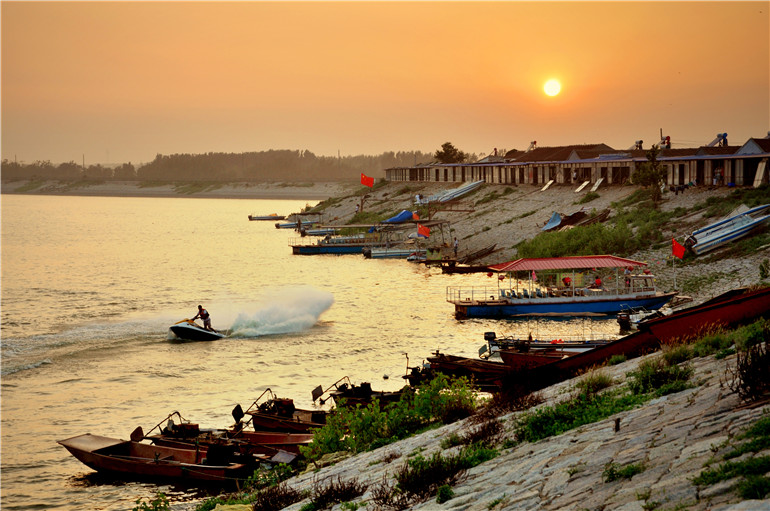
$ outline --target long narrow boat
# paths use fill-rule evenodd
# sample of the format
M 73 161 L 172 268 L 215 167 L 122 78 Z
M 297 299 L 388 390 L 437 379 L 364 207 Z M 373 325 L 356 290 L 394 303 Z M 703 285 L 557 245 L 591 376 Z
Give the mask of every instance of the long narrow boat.
M 692 232 L 685 240 L 685 246 L 696 255 L 700 255 L 716 249 L 728 243 L 744 237 L 770 223 L 770 204 L 765 204 L 751 209 Z
M 292 253 L 298 255 L 341 254 L 361 254 L 367 249 L 385 246 L 386 241 L 377 234 L 372 235 L 363 233 L 359 234 L 334 236 L 328 235 L 321 239 L 314 242 L 308 242 L 303 238 L 294 238 L 289 240 L 289 244 L 292 248 Z
M 286 217 L 283 215 L 271 214 L 269 215 L 248 215 L 248 219 L 251 221 L 259 221 L 280 220 L 284 220 Z
M 255 466 L 247 463 L 238 463 L 228 462 L 226 457 L 215 456 L 213 451 L 197 448 L 178 448 L 147 444 L 132 440 L 124 440 L 94 435 L 88 433 L 63 440 L 57 442 L 63 446 L 77 459 L 94 470 L 140 479 L 151 478 L 197 481 L 202 481 L 224 485 L 245 479 L 253 473 Z
M 770 317 L 770 286 L 756 289 L 742 288 L 725 293 L 699 305 L 678 311 L 669 315 L 640 323 L 638 331 L 601 347 L 541 366 L 532 370 L 518 373 L 509 373 L 503 383 L 509 388 L 520 387 L 528 391 L 537 390 L 575 376 L 591 367 L 605 362 L 615 355 L 623 355 L 629 358 L 658 349 L 661 344 L 679 339 L 685 339 L 703 333 L 716 326 L 733 327 L 750 322 L 762 317 L 766 318 Z
M 608 255 L 553 258 L 522 259 L 490 266 L 490 271 L 509 274 L 509 286 L 467 288 L 455 286 L 447 287 L 446 300 L 455 306 L 455 315 L 459 318 L 481 317 L 486 318 L 547 315 L 580 316 L 616 314 L 624 309 L 642 307 L 655 311 L 671 300 L 678 293 L 674 292 L 663 293 L 657 290 L 654 276 L 648 273 L 624 276 L 619 270 L 631 267 L 642 268 L 646 263 Z M 599 269 L 614 270 L 614 277 L 608 285 L 588 285 L 589 275 L 597 275 Z M 513 280 L 513 275 L 525 273 L 528 281 Z

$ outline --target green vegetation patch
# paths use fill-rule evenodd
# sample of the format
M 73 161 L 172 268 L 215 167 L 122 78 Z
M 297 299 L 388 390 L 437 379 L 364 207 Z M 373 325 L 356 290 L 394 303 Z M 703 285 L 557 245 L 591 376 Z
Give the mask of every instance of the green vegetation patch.
M 222 187 L 223 183 L 201 182 L 188 182 L 190 183 L 175 184 L 174 189 L 176 193 L 188 195 L 216 190 Z
M 21 186 L 16 189 L 16 193 L 24 193 L 36 190 L 44 185 L 46 181 L 40 180 L 31 180 L 26 184 Z
M 634 476 L 644 471 L 644 465 L 640 463 L 632 464 L 621 466 L 614 463 L 610 463 L 605 468 L 602 474 L 606 482 L 611 482 L 622 479 L 630 479 Z

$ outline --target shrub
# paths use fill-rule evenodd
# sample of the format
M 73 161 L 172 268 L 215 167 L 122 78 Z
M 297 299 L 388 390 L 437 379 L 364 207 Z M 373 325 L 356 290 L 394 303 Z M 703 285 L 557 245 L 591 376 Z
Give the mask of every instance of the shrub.
M 743 401 L 754 401 L 764 398 L 770 391 L 770 373 L 768 369 L 770 365 L 770 351 L 766 344 L 756 344 L 744 350 L 738 351 L 736 359 L 736 366 L 732 373 L 733 378 L 730 384 L 730 389 L 737 393 Z
M 614 463 L 610 463 L 605 468 L 602 475 L 605 479 L 605 482 L 612 482 L 621 479 L 630 479 L 635 475 L 644 471 L 644 465 L 640 463 L 621 466 Z
M 348 501 L 360 496 L 366 491 L 366 486 L 359 483 L 357 479 L 343 481 L 339 476 L 335 479 L 331 478 L 321 485 L 315 485 L 311 493 L 310 503 L 302 507 L 302 511 L 311 511 L 325 509 L 337 504 Z
M 315 461 L 325 454 L 340 451 L 360 452 L 387 444 L 405 437 L 430 424 L 438 422 L 448 423 L 468 416 L 474 412 L 476 405 L 475 393 L 467 379 L 463 378 L 451 380 L 444 375 L 439 375 L 434 379 L 419 386 L 416 392 L 408 392 L 403 394 L 399 402 L 388 404 L 383 411 L 376 400 L 366 406 L 362 406 L 338 408 L 336 413 L 329 417 L 325 426 L 315 431 L 313 440 L 308 447 L 300 447 L 302 453 L 309 462 Z
M 451 486 L 447 485 L 443 485 L 438 488 L 436 502 L 440 504 L 446 502 L 454 497 L 454 492 Z
M 273 486 L 269 486 L 252 495 L 251 499 L 253 504 L 253 511 L 271 511 L 287 507 L 305 498 L 305 494 L 289 486 L 284 482 Z
M 638 370 L 630 373 L 629 387 L 632 393 L 637 395 L 649 393 L 654 393 L 660 396 L 683 390 L 689 386 L 687 382 L 693 372 L 691 366 L 667 365 L 664 358 L 658 357 L 645 360 L 639 365 Z

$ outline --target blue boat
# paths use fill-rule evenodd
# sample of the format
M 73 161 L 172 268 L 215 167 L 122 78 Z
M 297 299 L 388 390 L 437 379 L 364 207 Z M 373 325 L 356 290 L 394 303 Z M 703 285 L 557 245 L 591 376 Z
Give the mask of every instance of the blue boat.
M 718 248 L 728 243 L 746 236 L 767 224 L 770 220 L 770 204 L 766 204 L 751 209 L 692 232 L 685 240 L 685 246 L 696 255 L 700 255 Z
M 290 239 L 289 244 L 292 248 L 292 253 L 298 255 L 341 254 L 362 254 L 365 249 L 370 249 L 376 247 L 385 247 L 386 241 L 377 232 L 373 235 L 361 233 L 360 234 L 333 236 L 329 235 L 315 242 L 308 242 L 301 238 L 297 239 Z
M 654 276 L 646 272 L 639 274 L 627 274 L 631 269 L 645 267 L 646 263 L 607 255 L 554 258 L 521 259 L 488 267 L 490 271 L 507 274 L 508 286 L 502 285 L 506 278 L 505 274 L 498 278 L 498 286 L 470 287 L 448 286 L 446 299 L 455 306 L 455 315 L 459 318 L 500 318 L 530 316 L 576 316 L 613 315 L 629 308 L 643 307 L 648 310 L 656 310 L 668 303 L 677 293 L 673 292 L 664 293 L 657 290 Z M 600 273 L 604 275 L 607 282 L 595 279 Z M 517 277 L 526 272 L 526 281 Z M 614 277 L 607 273 L 614 270 Z

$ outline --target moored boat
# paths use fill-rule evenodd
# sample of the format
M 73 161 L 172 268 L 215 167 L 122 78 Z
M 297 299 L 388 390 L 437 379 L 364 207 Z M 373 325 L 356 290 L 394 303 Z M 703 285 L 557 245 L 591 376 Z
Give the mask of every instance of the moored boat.
M 251 221 L 259 221 L 280 220 L 284 220 L 286 217 L 283 215 L 278 215 L 274 213 L 269 215 L 248 215 L 248 219 Z
M 392 402 L 398 402 L 406 389 L 394 391 L 379 391 L 372 389 L 371 383 L 367 382 L 363 382 L 359 385 L 353 384 L 347 376 L 345 376 L 324 390 L 321 385 L 312 390 L 312 397 L 314 402 L 318 401 L 322 405 L 329 399 L 333 400 L 336 406 L 347 406 L 352 407 L 359 406 L 365 406 L 377 399 L 381 408 Z
M 237 463 L 229 461 L 229 455 L 215 449 L 187 448 L 178 448 L 147 444 L 133 440 L 123 440 L 86 433 L 57 442 L 63 446 L 77 459 L 94 470 L 139 479 L 168 479 L 215 483 L 220 485 L 231 484 L 249 477 L 256 467 L 249 463 Z
M 646 263 L 608 255 L 551 258 L 523 259 L 490 266 L 491 271 L 509 274 L 509 286 L 503 289 L 498 282 L 498 287 L 469 288 L 454 286 L 448 286 L 446 300 L 455 306 L 455 314 L 458 318 L 473 317 L 483 317 L 487 318 L 546 315 L 580 316 L 602 314 L 616 314 L 627 307 L 644 307 L 649 310 L 656 310 L 671 300 L 677 292 L 658 292 L 654 276 L 648 273 L 622 276 L 618 270 L 622 268 L 646 266 Z M 614 270 L 614 277 L 608 285 L 592 282 L 588 275 L 597 275 L 599 269 Z M 526 281 L 514 280 L 512 275 L 523 272 L 528 276 Z
M 250 416 L 248 420 L 252 425 L 255 431 L 272 431 L 298 433 L 308 433 L 325 425 L 328 412 L 324 410 L 311 410 L 296 408 L 292 399 L 288 398 L 277 398 L 268 387 L 243 414 Z M 268 397 L 260 403 L 260 401 L 264 396 Z
M 745 211 L 692 232 L 685 240 L 685 246 L 696 255 L 701 255 L 716 249 L 726 244 L 746 236 L 770 223 L 770 204 L 765 204 Z

